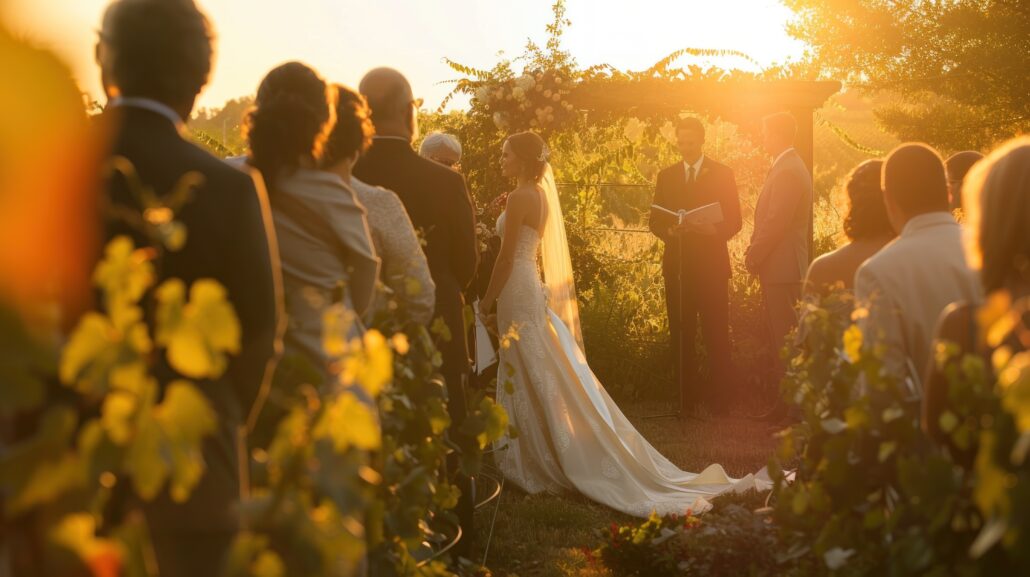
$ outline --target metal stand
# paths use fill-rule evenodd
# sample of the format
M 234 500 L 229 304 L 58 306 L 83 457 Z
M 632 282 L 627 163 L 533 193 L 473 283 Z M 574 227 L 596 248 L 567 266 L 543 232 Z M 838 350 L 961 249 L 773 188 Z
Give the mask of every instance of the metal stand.
M 676 346 L 677 383 L 679 390 L 680 403 L 678 408 L 675 412 L 665 413 L 643 417 L 644 420 L 671 418 L 680 419 L 691 418 L 704 421 L 698 416 L 687 415 L 683 412 L 685 383 L 685 377 L 683 353 L 683 346 L 685 337 L 683 328 L 684 324 L 683 287 L 684 280 L 683 269 L 683 240 L 682 233 L 677 235 L 678 256 L 677 261 L 677 292 L 676 296 L 677 302 L 679 327 Z M 677 226 L 682 226 L 687 211 L 683 209 L 675 211 L 654 204 L 650 207 L 677 217 Z

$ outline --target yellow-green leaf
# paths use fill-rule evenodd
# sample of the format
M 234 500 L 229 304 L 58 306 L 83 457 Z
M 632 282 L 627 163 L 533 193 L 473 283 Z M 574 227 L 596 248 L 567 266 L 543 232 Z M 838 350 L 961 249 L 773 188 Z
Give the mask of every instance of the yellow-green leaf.
M 348 353 L 343 360 L 340 378 L 342 384 L 349 386 L 358 385 L 373 398 L 379 395 L 382 390 L 393 378 L 393 351 L 381 333 L 375 330 L 370 330 L 360 339 L 353 339 L 348 349 Z
M 843 345 L 845 354 L 848 360 L 852 363 L 856 363 L 862 358 L 863 336 L 861 329 L 856 324 L 852 324 L 845 332 L 843 336 Z
M 336 451 L 342 452 L 353 446 L 361 449 L 370 450 L 379 448 L 381 444 L 381 432 L 374 412 L 352 393 L 345 391 L 332 400 L 315 425 L 312 433 L 316 439 L 328 439 L 332 441 Z
M 174 369 L 183 375 L 193 378 L 217 378 L 223 373 L 227 365 L 227 354 L 238 353 L 240 344 L 240 328 L 238 319 L 231 305 L 226 299 L 225 289 L 218 282 L 208 279 L 197 280 L 190 288 L 190 302 L 184 302 L 185 288 L 181 281 L 170 279 L 157 288 L 156 295 L 158 303 L 156 316 L 157 325 L 155 333 L 158 344 L 166 347 L 169 362 Z
M 101 422 L 111 441 L 118 445 L 125 445 L 130 439 L 134 430 L 137 405 L 136 396 L 123 392 L 113 392 L 105 398 L 102 410 Z
M 202 451 L 202 442 L 204 437 L 214 432 L 217 424 L 217 417 L 205 396 L 193 385 L 186 381 L 179 380 L 172 383 L 167 388 L 164 399 L 154 410 L 154 419 L 160 425 L 166 445 L 165 452 L 169 456 L 170 488 L 172 499 L 178 502 L 186 501 L 193 489 L 200 480 L 205 469 Z
M 80 320 L 63 350 L 59 368 L 59 376 L 65 384 L 72 385 L 86 367 L 95 361 L 114 346 L 113 329 L 106 317 L 94 312 L 88 312 Z
M 144 251 L 136 250 L 132 241 L 127 236 L 118 236 L 110 241 L 106 247 L 104 257 L 94 270 L 93 281 L 104 293 L 108 303 L 116 302 L 123 303 L 136 303 L 154 282 L 154 270 Z
M 158 424 L 155 420 L 143 418 L 139 422 L 139 426 L 126 455 L 126 465 L 131 475 L 134 487 L 139 497 L 146 501 L 152 500 L 157 495 L 167 479 L 169 472 L 169 467 L 162 453 L 162 433 Z

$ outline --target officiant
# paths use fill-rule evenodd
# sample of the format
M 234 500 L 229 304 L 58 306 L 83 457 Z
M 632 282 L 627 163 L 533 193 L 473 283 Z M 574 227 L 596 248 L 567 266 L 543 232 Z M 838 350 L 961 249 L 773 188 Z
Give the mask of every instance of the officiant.
M 681 389 L 680 416 L 696 414 L 703 405 L 716 414 L 727 411 L 735 387 L 735 372 L 732 365 L 729 332 L 729 303 L 728 292 L 731 269 L 727 242 L 741 230 L 742 218 L 735 177 L 731 169 L 704 154 L 705 128 L 699 119 L 690 117 L 677 120 L 676 143 L 682 161 L 659 171 L 648 228 L 664 243 L 663 270 L 672 347 L 672 361 L 677 366 L 676 379 Z M 698 321 L 700 322 L 709 368 L 705 382 L 700 378 L 696 341 Z M 675 212 L 703 209 L 694 213 L 705 218 L 686 218 L 680 225 Z

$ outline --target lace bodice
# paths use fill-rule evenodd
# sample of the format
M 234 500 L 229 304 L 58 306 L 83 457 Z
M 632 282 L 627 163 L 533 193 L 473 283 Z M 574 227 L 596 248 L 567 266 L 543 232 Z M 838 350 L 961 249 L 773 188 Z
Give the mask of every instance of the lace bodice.
M 516 261 L 527 260 L 531 262 L 535 265 L 537 261 L 537 254 L 540 244 L 540 236 L 537 230 L 527 225 L 521 225 L 521 231 L 515 253 L 515 257 Z M 497 220 L 496 231 L 498 235 L 503 236 L 507 213 L 503 211 Z
M 544 322 L 546 311 L 547 299 L 541 275 L 538 256 L 541 238 L 538 232 L 527 225 L 522 225 L 514 255 L 513 269 L 498 298 L 498 310 L 500 325 L 504 331 L 510 324 L 519 325 L 528 322 Z M 507 213 L 502 213 L 497 220 L 497 233 L 503 235 Z

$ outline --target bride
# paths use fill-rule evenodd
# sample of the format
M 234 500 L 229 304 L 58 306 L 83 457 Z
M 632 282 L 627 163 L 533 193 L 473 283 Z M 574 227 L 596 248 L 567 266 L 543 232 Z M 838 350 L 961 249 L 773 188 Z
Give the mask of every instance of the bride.
M 478 313 L 485 318 L 496 305 L 497 326 L 503 336 L 510 331 L 516 334 L 500 352 L 497 400 L 506 410 L 519 436 L 499 440 L 498 463 L 503 475 L 529 493 L 578 491 L 593 500 L 633 516 L 644 517 L 656 510 L 659 514 L 701 512 L 711 507 L 706 499 L 724 492 L 769 487 L 768 477 L 749 475 L 739 480 L 729 478 L 721 466 L 715 463 L 699 474 L 682 471 L 659 453 L 629 422 L 588 367 L 584 355 L 573 276 L 561 210 L 544 140 L 532 131 L 511 135 L 502 146 L 501 165 L 504 176 L 517 179 L 518 185 L 508 196 L 506 208 L 496 223 L 502 238 L 500 253 Z

